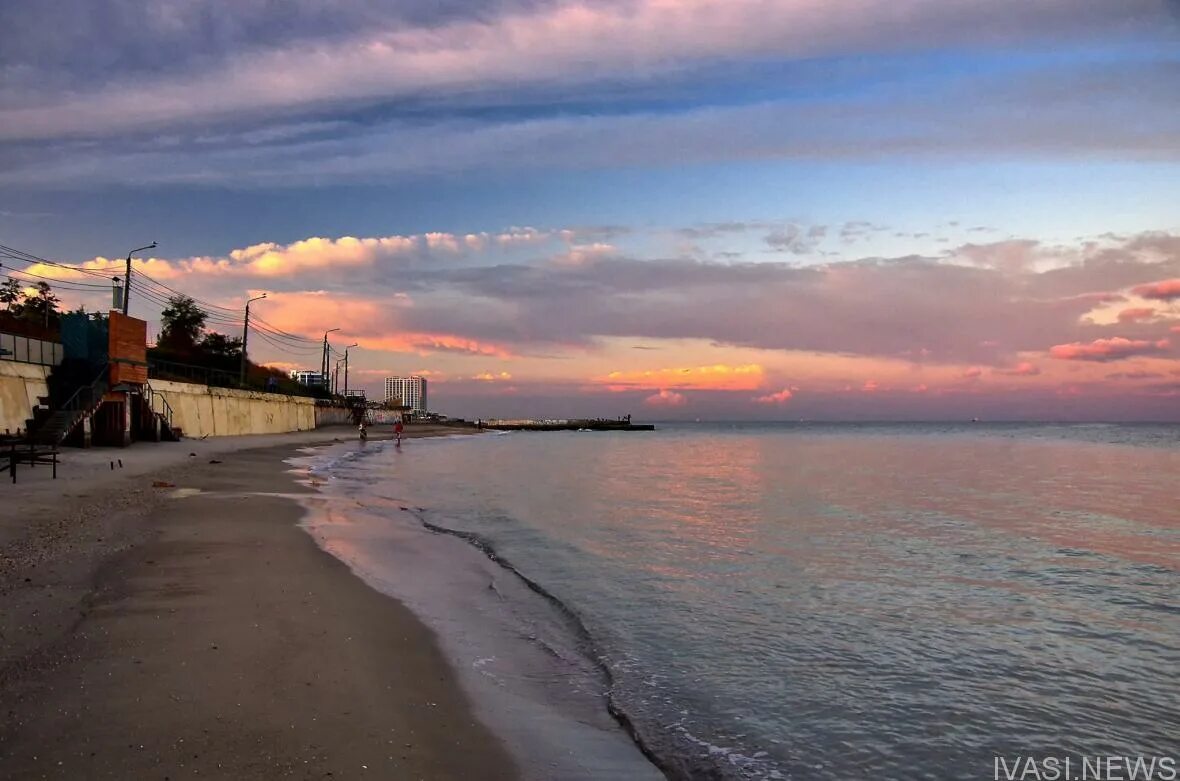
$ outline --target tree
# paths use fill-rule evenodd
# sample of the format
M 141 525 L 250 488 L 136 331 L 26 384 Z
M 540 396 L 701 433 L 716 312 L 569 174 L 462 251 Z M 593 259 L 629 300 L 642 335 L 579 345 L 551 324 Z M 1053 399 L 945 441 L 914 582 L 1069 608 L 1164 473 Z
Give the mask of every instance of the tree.
M 57 305 L 61 302 L 52 291 L 51 285 L 43 281 L 37 283 L 34 294 L 25 294 L 22 305 L 22 315 L 27 319 L 41 323 L 48 329 L 51 320 L 57 318 Z
M 242 349 L 242 340 L 237 337 L 229 337 L 223 334 L 215 332 L 207 332 L 199 345 L 208 363 L 217 367 L 232 370 L 238 367 L 241 359 Z
M 168 298 L 168 306 L 161 312 L 161 332 L 156 346 L 174 353 L 188 354 L 195 353 L 206 325 L 207 313 L 200 309 L 193 298 L 179 294 Z
M 81 315 L 92 321 L 100 323 L 105 323 L 109 321 L 109 315 L 100 311 L 88 312 L 83 304 L 78 307 L 65 313 L 69 315 Z
M 0 303 L 4 304 L 8 312 L 14 312 L 14 307 L 19 311 L 19 303 L 23 295 L 21 287 L 17 280 L 9 278 L 3 285 L 0 285 Z

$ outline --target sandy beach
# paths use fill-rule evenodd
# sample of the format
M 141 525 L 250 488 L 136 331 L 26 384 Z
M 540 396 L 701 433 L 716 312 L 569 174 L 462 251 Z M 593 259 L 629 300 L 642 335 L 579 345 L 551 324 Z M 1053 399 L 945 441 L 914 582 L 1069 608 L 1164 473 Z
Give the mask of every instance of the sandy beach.
M 459 778 L 510 779 L 518 772 L 503 745 L 478 721 L 432 635 L 403 605 L 372 590 L 298 528 L 299 504 L 283 495 L 310 490 L 295 483 L 282 460 L 301 448 L 356 436 L 344 428 L 298 434 L 137 445 L 132 448 L 67 452 L 54 482 L 46 469 L 21 471 L 17 484 L 5 483 L 0 526 L 0 774 L 5 778 Z M 410 437 L 448 432 L 412 426 Z

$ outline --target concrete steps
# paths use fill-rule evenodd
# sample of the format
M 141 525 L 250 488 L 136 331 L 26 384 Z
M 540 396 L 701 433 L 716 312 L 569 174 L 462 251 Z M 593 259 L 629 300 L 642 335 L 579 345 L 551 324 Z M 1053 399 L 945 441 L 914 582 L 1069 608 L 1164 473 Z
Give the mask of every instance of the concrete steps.
M 86 416 L 85 411 L 75 410 L 58 410 L 53 412 L 30 433 L 29 438 L 34 444 L 49 446 L 60 446 Z

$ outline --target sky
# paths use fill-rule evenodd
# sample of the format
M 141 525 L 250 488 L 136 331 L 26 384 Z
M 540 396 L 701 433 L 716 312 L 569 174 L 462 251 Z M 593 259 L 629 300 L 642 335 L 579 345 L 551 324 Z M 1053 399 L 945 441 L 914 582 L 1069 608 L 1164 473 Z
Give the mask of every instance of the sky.
M 636 419 L 907 420 L 1180 420 L 1180 0 L 339 0 L 237 0 L 54 0 L 0 5 L 0 244 L 90 271 L 120 268 L 129 249 L 159 242 L 135 261 L 131 313 L 157 326 L 162 297 L 179 290 L 206 304 L 213 328 L 236 335 L 247 297 L 264 330 L 250 336 L 250 358 L 286 368 L 319 368 L 318 341 L 328 329 L 337 351 L 350 344 L 349 383 L 378 396 L 385 375 L 427 375 L 433 409 L 463 417 L 631 416 Z M 65 303 L 105 309 L 111 294 L 93 275 L 1 257 L 4 275 L 53 278 Z

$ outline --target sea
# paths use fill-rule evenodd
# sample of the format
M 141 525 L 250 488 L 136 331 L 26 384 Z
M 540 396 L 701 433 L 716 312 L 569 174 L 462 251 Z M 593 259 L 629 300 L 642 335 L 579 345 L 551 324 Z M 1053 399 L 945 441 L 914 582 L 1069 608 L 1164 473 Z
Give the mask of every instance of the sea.
M 308 501 L 304 526 L 319 544 L 375 587 L 404 602 L 432 628 L 477 711 L 517 756 L 527 779 L 936 779 L 997 777 L 998 759 L 1180 756 L 1180 425 L 881 424 L 660 424 L 656 431 L 486 434 L 393 442 L 343 443 L 292 462 L 319 491 Z

